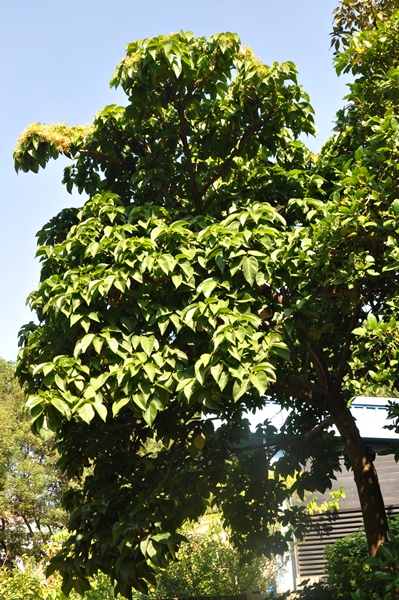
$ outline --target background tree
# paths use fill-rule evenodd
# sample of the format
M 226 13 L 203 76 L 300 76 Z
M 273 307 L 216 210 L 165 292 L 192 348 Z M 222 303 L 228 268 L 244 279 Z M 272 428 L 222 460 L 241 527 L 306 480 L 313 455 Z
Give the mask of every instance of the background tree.
M 189 540 L 181 545 L 178 556 L 179 561 L 170 564 L 168 569 L 157 569 L 157 586 L 149 595 L 159 598 L 230 595 L 244 594 L 256 591 L 266 593 L 269 585 L 275 584 L 277 576 L 275 560 L 270 560 L 263 557 L 254 557 L 248 564 L 242 564 L 240 555 L 229 539 L 229 534 L 224 531 L 219 514 L 208 514 L 197 524 L 186 525 L 183 529 L 184 536 Z
M 35 431 L 53 431 L 62 466 L 70 477 L 80 477 L 87 466 L 92 470 L 80 489 L 67 491 L 63 501 L 70 512 L 70 537 L 50 568 L 63 572 L 65 593 L 89 588 L 88 576 L 102 570 L 116 580 L 116 590 L 130 599 L 132 586 L 144 591 L 155 582 L 154 568 L 168 565 L 183 538 L 177 532 L 185 521 L 199 519 L 210 503 L 220 506 L 234 543 L 243 554 L 283 552 L 292 534 L 304 533 L 304 511 L 283 501 L 290 495 L 328 488 L 340 467 L 341 441 L 327 428 L 336 424 L 354 474 L 364 518 L 369 551 L 374 555 L 388 536 L 388 524 L 372 456 L 361 438 L 348 406 L 357 392 L 377 389 L 382 378 L 398 388 L 396 198 L 395 68 L 384 70 L 381 48 L 397 48 L 399 25 L 395 16 L 379 29 L 361 33 L 338 59 L 338 70 L 352 69 L 356 77 L 348 107 L 339 116 L 338 133 L 316 158 L 310 155 L 296 136 L 313 130 L 312 110 L 297 81 L 294 64 L 263 66 L 233 33 L 198 39 L 183 33 L 131 43 L 111 82 L 127 92 L 127 107 L 107 106 L 87 129 L 33 124 L 22 135 L 15 153 L 16 169 L 35 170 L 62 152 L 74 159 L 64 176 L 65 185 L 87 191 L 90 197 L 81 210 L 65 210 L 39 232 L 39 255 L 43 263 L 40 287 L 29 299 L 40 321 L 22 329 L 18 373 L 27 390 Z M 267 396 L 291 411 L 280 433 L 267 422 L 259 430 L 267 442 L 250 446 L 245 412 L 264 406 Z M 214 432 L 215 418 L 225 422 Z M 395 62 L 395 51 L 385 59 Z
M 33 434 L 27 416 L 22 412 L 24 400 L 22 391 L 14 377 L 14 366 L 0 360 L 0 471 L 1 475 L 0 492 L 0 542 L 3 553 L 3 559 L 10 563 L 23 554 L 28 554 L 38 557 L 43 553 L 43 546 L 55 530 L 65 525 L 66 516 L 61 507 L 61 495 L 65 485 L 56 466 L 56 457 L 49 444 Z
M 352 35 L 356 32 L 377 29 L 377 23 L 387 20 L 399 6 L 398 0 L 342 0 L 333 12 L 334 18 L 331 45 L 335 47 L 336 52 L 347 45 Z
M 152 598 L 165 598 L 210 595 L 231 595 L 256 591 L 267 591 L 268 585 L 275 582 L 277 577 L 275 561 L 257 557 L 249 564 L 241 564 L 239 552 L 230 543 L 228 534 L 224 531 L 218 513 L 207 514 L 198 524 L 186 525 L 183 531 L 188 540 L 179 550 L 179 561 L 171 563 L 167 569 L 156 569 L 158 583 L 155 589 L 151 587 L 147 596 L 137 592 L 133 593 L 134 600 L 148 600 Z M 37 600 L 66 600 L 61 588 L 62 582 L 60 576 L 55 574 L 47 579 L 45 574 L 48 556 L 54 555 L 64 536 L 64 531 L 52 537 L 51 543 L 42 545 L 43 557 L 36 559 L 24 555 L 21 563 L 14 570 L 0 569 L 0 586 L 3 600 L 15 600 L 19 598 Z M 91 589 L 83 594 L 84 600 L 111 600 L 115 598 L 113 586 L 109 577 L 101 573 L 90 579 Z M 78 600 L 81 596 L 72 591 L 69 597 L 73 600 Z

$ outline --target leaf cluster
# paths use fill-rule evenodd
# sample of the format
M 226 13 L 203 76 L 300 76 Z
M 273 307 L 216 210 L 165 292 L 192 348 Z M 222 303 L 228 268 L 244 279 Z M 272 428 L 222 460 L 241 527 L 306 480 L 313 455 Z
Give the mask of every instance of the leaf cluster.
M 366 598 L 391 600 L 390 592 L 397 586 L 397 570 L 399 562 L 397 535 L 399 531 L 399 518 L 390 519 L 390 541 L 382 545 L 376 558 L 369 558 L 367 544 L 363 530 L 347 536 L 326 547 L 325 553 L 327 561 L 326 569 L 328 586 L 336 598 L 351 599 L 358 600 Z
M 347 46 L 350 42 L 351 37 L 358 31 L 365 31 L 375 29 L 382 22 L 391 16 L 393 12 L 399 8 L 399 3 L 395 0 L 341 0 L 338 6 L 334 9 L 333 14 L 334 20 L 331 35 L 331 46 L 335 48 L 335 52 Z
M 71 128 L 61 125 L 49 127 L 33 124 L 23 133 L 14 155 L 16 169 L 35 171 L 61 152 L 74 158 L 74 164 L 65 171 L 64 182 L 69 192 L 74 187 L 91 195 L 104 190 L 118 194 L 124 204 L 143 205 L 147 202 L 164 207 L 175 215 L 211 213 L 219 216 L 233 201 L 242 203 L 257 194 L 259 179 L 266 180 L 265 165 L 277 173 L 270 187 L 269 198 L 279 178 L 284 189 L 286 177 L 280 166 L 282 159 L 295 163 L 301 155 L 301 146 L 293 142 L 301 132 L 314 133 L 312 110 L 307 95 L 297 83 L 297 73 L 294 63 L 263 65 L 249 48 L 241 48 L 238 36 L 230 33 L 214 35 L 210 38 L 194 38 L 191 33 L 181 32 L 128 44 L 126 56 L 116 69 L 111 81 L 112 86 L 121 86 L 129 97 L 127 106 L 110 105 L 98 112 L 92 126 L 84 128 Z M 66 140 L 63 148 L 58 136 Z

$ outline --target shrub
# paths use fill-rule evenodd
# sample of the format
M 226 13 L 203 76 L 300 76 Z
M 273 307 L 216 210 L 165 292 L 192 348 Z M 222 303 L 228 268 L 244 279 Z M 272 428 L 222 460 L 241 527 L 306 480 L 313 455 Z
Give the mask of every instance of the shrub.
M 210 514 L 200 524 L 185 528 L 183 532 L 189 543 L 183 543 L 178 554 L 179 561 L 171 564 L 167 569 L 157 569 L 157 578 L 158 584 L 153 593 L 158 598 L 164 598 L 209 595 L 230 595 L 253 592 L 255 590 L 267 591 L 269 585 L 275 582 L 275 562 L 262 557 L 251 557 L 250 563 L 243 564 L 237 551 L 229 541 L 228 535 L 222 528 L 220 517 L 216 514 Z
M 327 581 L 311 585 L 306 585 L 294 595 L 297 600 L 392 600 L 391 591 L 399 586 L 399 516 L 390 521 L 390 529 L 391 541 L 382 545 L 376 558 L 371 559 L 368 554 L 367 542 L 363 529 L 338 540 L 326 547 L 325 554 L 327 560 L 326 569 Z
M 368 556 L 368 549 L 364 531 L 362 530 L 337 540 L 332 544 L 326 547 L 325 554 L 327 561 L 326 569 L 327 583 L 334 592 L 336 598 L 351 599 L 351 593 L 357 589 L 367 587 L 367 583 L 371 577 L 371 567 L 364 563 Z

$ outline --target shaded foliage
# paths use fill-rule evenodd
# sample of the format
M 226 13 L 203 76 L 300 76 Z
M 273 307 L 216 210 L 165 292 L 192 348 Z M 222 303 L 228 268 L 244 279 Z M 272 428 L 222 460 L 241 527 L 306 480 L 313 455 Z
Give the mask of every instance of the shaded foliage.
M 396 589 L 398 584 L 399 552 L 398 536 L 399 532 L 399 516 L 389 521 L 390 537 L 391 539 L 380 547 L 377 558 L 369 558 L 366 536 L 363 529 L 337 540 L 325 548 L 326 564 L 326 581 L 313 584 L 309 584 L 309 580 L 301 585 L 293 597 L 299 600 L 391 600 L 396 597 Z M 291 598 L 290 592 L 286 595 Z

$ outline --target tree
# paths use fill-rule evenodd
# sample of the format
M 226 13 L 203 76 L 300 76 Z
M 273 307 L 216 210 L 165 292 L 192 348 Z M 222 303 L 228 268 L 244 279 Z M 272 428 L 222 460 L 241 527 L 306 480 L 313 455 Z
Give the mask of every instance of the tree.
M 232 595 L 243 594 L 257 590 L 265 591 L 276 578 L 276 562 L 258 556 L 249 564 L 241 564 L 239 552 L 231 545 L 228 535 L 222 528 L 219 514 L 212 513 L 205 516 L 199 524 L 185 526 L 183 531 L 188 540 L 179 550 L 179 561 L 169 565 L 168 569 L 157 568 L 157 587 L 149 589 L 149 595 L 145 596 L 137 592 L 133 596 L 134 600 L 150 600 L 150 598 L 171 598 L 175 597 Z M 3 600 L 29 599 L 36 600 L 66 600 L 61 590 L 61 578 L 57 574 L 46 578 L 46 568 L 49 556 L 54 555 L 60 545 L 64 532 L 54 536 L 50 543 L 42 546 L 43 556 L 36 560 L 31 556 L 23 556 L 21 563 L 13 569 L 0 569 L 0 586 Z M 86 600 L 110 600 L 115 598 L 113 586 L 108 577 L 100 573 L 90 580 L 91 588 L 82 596 Z M 70 595 L 71 600 L 78 600 L 81 596 L 72 591 Z
M 5 563 L 10 563 L 23 554 L 27 554 L 39 557 L 42 553 L 42 546 L 57 528 L 65 526 L 66 518 L 60 502 L 62 492 L 65 487 L 62 477 L 55 465 L 57 459 L 49 444 L 33 434 L 27 417 L 22 411 L 24 400 L 22 391 L 14 377 L 14 366 L 0 360 L 0 523 L 0 545 Z
M 386 20 L 399 8 L 399 4 L 397 0 L 341 0 L 340 4 L 333 12 L 334 19 L 331 43 L 335 48 L 336 53 L 341 48 L 348 44 L 351 37 L 355 32 L 376 29 L 378 23 Z
M 22 565 L 17 566 L 11 570 L 4 569 L 0 569 L 0 584 L 3 600 L 67 600 L 61 589 L 61 578 L 57 576 L 46 577 L 47 556 L 38 561 L 31 557 L 24 556 Z M 84 600 L 115 600 L 115 597 L 112 584 L 108 578 L 101 573 L 99 576 L 91 580 L 92 588 L 84 594 Z M 81 600 L 81 596 L 73 592 L 69 596 L 70 600 Z M 135 600 L 140 600 L 140 595 L 136 593 Z M 122 600 L 122 596 L 118 596 L 117 600 Z M 44 548 L 49 551 L 49 546 Z
M 173 563 L 166 569 L 157 569 L 157 586 L 155 590 L 151 590 L 150 595 L 159 598 L 208 596 L 225 596 L 250 593 L 256 590 L 266 592 L 269 585 L 275 583 L 276 575 L 276 565 L 274 560 L 269 560 L 262 557 L 257 557 L 248 564 L 242 564 L 239 553 L 230 542 L 228 533 L 224 531 L 218 514 L 207 514 L 198 524 L 185 526 L 182 531 L 189 541 L 181 546 L 179 550 L 179 561 Z
M 219 506 L 232 532 L 232 540 L 243 554 L 282 552 L 293 534 L 303 534 L 305 511 L 284 501 L 292 494 L 327 490 L 340 467 L 341 441 L 328 427 L 337 425 L 358 488 L 370 554 L 389 536 L 385 510 L 372 457 L 349 410 L 350 401 L 359 391 L 376 390 L 382 379 L 397 389 L 397 243 L 395 74 L 381 66 L 396 59 L 387 49 L 398 46 L 399 19 L 394 16 L 377 30 L 361 33 L 337 60 L 338 70 L 351 69 L 357 77 L 346 109 L 339 114 L 337 134 L 315 158 L 297 138 L 301 132 L 313 133 L 312 110 L 291 63 L 262 65 L 234 34 L 215 35 L 208 40 L 183 33 L 131 43 L 110 84 L 122 86 L 128 97 L 127 107 L 110 106 L 99 112 L 90 128 L 32 125 L 22 134 L 15 152 L 16 169 L 36 171 L 61 152 L 73 159 L 63 182 L 91 196 L 80 210 L 65 209 L 38 233 L 42 270 L 40 286 L 29 298 L 40 322 L 23 328 L 17 374 L 26 388 L 35 431 L 52 431 L 67 476 L 80 477 L 87 466 L 92 470 L 80 489 L 67 492 L 63 501 L 70 514 L 70 538 L 50 566 L 63 572 L 65 593 L 88 589 L 88 577 L 101 569 L 116 581 L 116 591 L 130 599 L 132 586 L 145 592 L 148 582 L 155 584 L 153 565 L 163 567 L 173 560 L 182 538 L 176 531 L 188 520 L 197 520 L 211 503 Z M 291 411 L 280 433 L 267 422 L 260 429 L 267 442 L 250 446 L 245 412 L 262 407 L 269 398 Z M 212 425 L 215 418 L 225 421 L 216 431 Z

